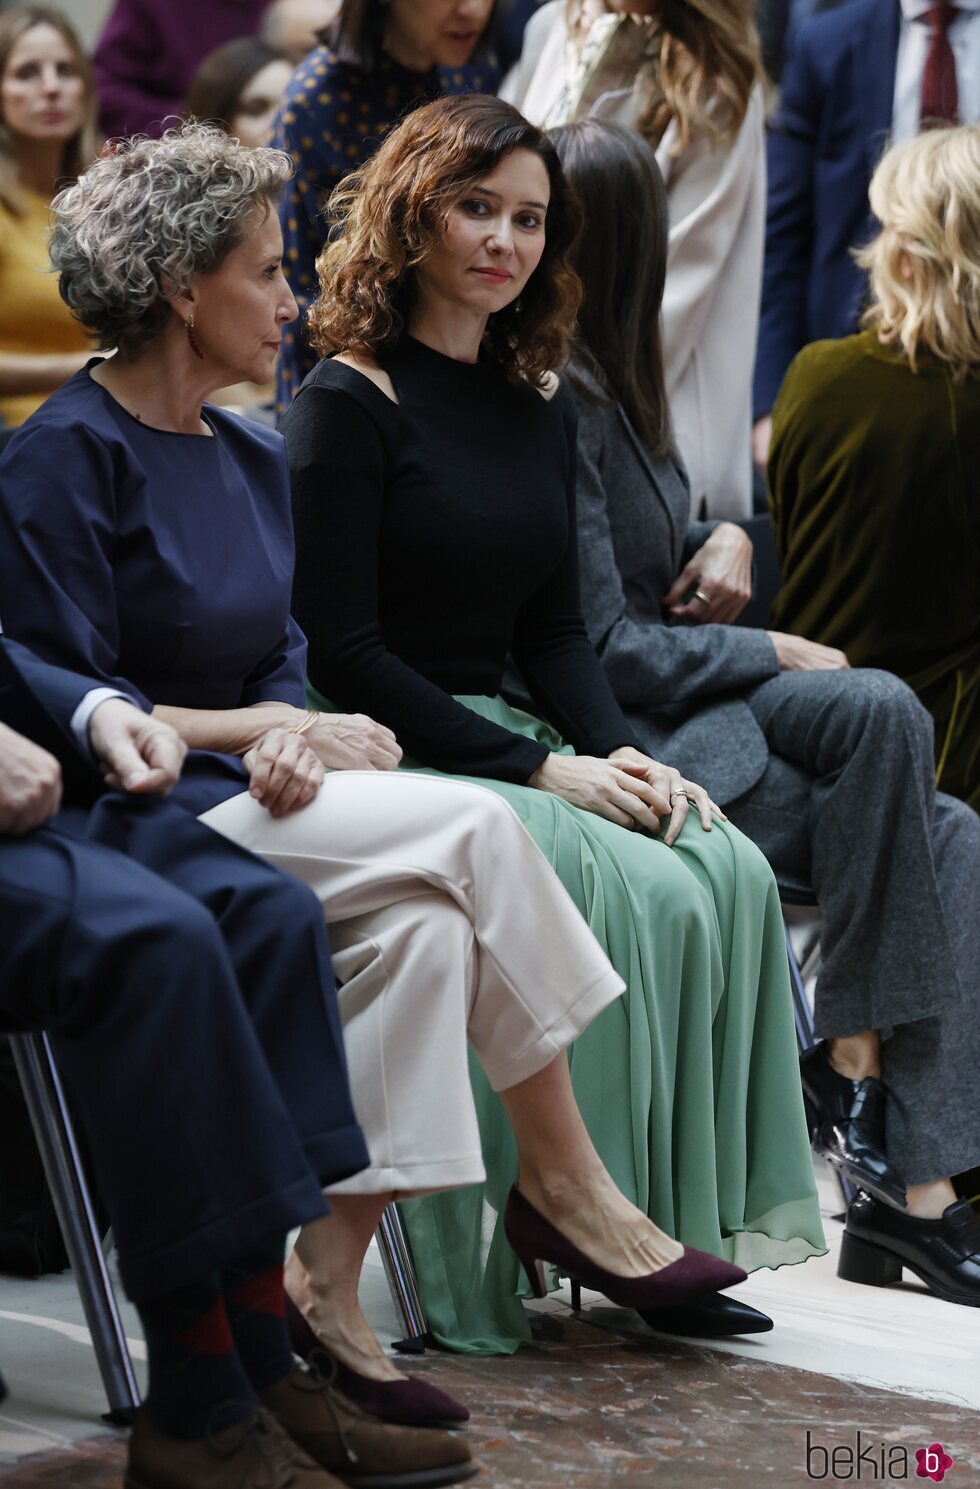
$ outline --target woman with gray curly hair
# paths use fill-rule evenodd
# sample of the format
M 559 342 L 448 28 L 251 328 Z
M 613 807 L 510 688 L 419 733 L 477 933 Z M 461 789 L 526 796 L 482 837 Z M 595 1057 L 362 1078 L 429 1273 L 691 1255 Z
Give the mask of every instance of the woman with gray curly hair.
M 8 626 L 40 654 L 133 695 L 199 750 L 177 792 L 210 826 L 302 878 L 319 894 L 330 929 L 355 1106 L 373 1160 L 370 1169 L 329 1189 L 334 1213 L 302 1231 L 286 1280 L 340 1364 L 343 1388 L 392 1421 L 460 1421 L 469 1413 L 430 1385 L 405 1381 L 381 1352 L 357 1305 L 362 1257 L 384 1205 L 391 1197 L 482 1182 L 484 1166 L 467 1065 L 467 1037 L 504 1103 L 517 1141 L 523 1199 L 540 1212 L 541 1236 L 557 1226 L 610 1297 L 647 1307 L 676 1303 L 743 1279 L 742 1269 L 677 1244 L 622 1196 L 599 1161 L 573 1099 L 564 1050 L 623 986 L 555 876 L 506 803 L 479 787 L 394 771 L 402 754 L 392 732 L 365 717 L 305 711 L 305 640 L 288 615 L 294 556 L 282 438 L 203 401 L 224 383 L 267 378 L 295 304 L 283 277 L 275 195 L 289 173 L 288 157 L 271 150 L 248 151 L 216 129 L 189 124 L 157 141 L 132 141 L 101 160 L 57 199 L 53 255 L 65 300 L 116 356 L 88 364 L 15 436 L 0 467 L 0 577 Z

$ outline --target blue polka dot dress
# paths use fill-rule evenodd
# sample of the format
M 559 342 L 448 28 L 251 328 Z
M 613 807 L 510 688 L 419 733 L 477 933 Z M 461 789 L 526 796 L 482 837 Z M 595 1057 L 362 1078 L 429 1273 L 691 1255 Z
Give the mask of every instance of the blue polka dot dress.
M 443 94 L 495 91 L 498 76 L 492 66 L 419 72 L 407 69 L 382 52 L 373 68 L 341 62 L 326 46 L 314 50 L 294 73 L 276 122 L 272 143 L 292 156 L 296 172 L 283 201 L 281 212 L 286 277 L 301 309 L 300 319 L 285 329 L 278 367 L 277 402 L 280 413 L 286 409 L 317 358 L 305 335 L 306 312 L 318 292 L 315 260 L 326 242 L 327 226 L 324 209 L 331 193 L 344 176 L 364 164 L 394 125 L 416 107 Z

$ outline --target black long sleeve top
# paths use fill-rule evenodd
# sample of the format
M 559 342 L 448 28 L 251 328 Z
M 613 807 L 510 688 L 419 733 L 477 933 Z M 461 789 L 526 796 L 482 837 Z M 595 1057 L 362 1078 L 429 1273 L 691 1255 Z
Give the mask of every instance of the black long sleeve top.
M 297 555 L 292 609 L 309 640 L 309 678 L 315 689 L 344 709 L 361 711 L 392 727 L 408 755 L 439 769 L 524 783 L 547 756 L 547 747 L 475 714 L 450 695 L 496 695 L 509 652 L 543 715 L 579 752 L 605 756 L 620 745 L 638 745 L 587 637 L 579 603 L 575 516 L 575 407 L 561 390 L 549 401 L 529 385 L 513 385 L 493 362 L 460 363 L 407 336 L 385 362 L 398 398 L 397 405 L 363 374 L 329 358 L 318 364 L 282 421 L 290 466 Z

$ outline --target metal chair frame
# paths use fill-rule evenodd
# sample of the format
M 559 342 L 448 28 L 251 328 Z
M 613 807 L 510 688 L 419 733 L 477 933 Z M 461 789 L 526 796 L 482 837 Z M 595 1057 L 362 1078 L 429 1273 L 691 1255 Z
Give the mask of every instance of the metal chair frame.
M 10 1035 L 12 1053 L 30 1115 L 41 1158 L 88 1325 L 109 1406 L 107 1420 L 121 1424 L 130 1422 L 141 1398 L 105 1257 L 63 1087 L 55 1065 L 47 1033 Z
M 130 1424 L 141 1397 L 107 1263 L 110 1245 L 100 1234 L 67 1101 L 46 1033 L 10 1035 L 12 1052 L 92 1341 L 109 1408 L 104 1418 L 116 1424 Z M 396 1346 L 413 1352 L 424 1350 L 428 1332 L 409 1247 L 396 1205 L 386 1206 L 376 1238 L 392 1297 L 406 1327 L 407 1337 Z
M 806 979 L 810 961 L 801 969 L 792 944 L 788 927 L 785 927 L 785 934 L 790 976 L 795 1024 L 799 1051 L 803 1054 L 817 1043 L 815 1032 L 813 1015 L 806 992 Z M 834 1176 L 839 1186 L 845 1210 L 856 1196 L 857 1190 L 853 1183 L 835 1168 Z

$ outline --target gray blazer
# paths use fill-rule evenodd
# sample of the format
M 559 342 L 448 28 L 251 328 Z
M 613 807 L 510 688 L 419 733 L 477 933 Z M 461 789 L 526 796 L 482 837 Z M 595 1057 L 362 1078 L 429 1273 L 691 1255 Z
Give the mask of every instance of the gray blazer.
M 716 523 L 689 524 L 690 494 L 684 468 L 671 460 L 652 458 L 620 406 L 602 407 L 571 385 L 579 415 L 577 504 L 582 606 L 587 628 L 627 717 L 650 753 L 702 784 L 719 804 L 729 803 L 753 787 L 764 773 L 769 755 L 766 740 L 743 696 L 744 690 L 779 673 L 775 650 L 765 631 L 716 624 L 674 625 L 661 607 L 661 599 L 692 554 L 705 542 Z M 596 382 L 576 363 L 575 374 L 598 391 Z

